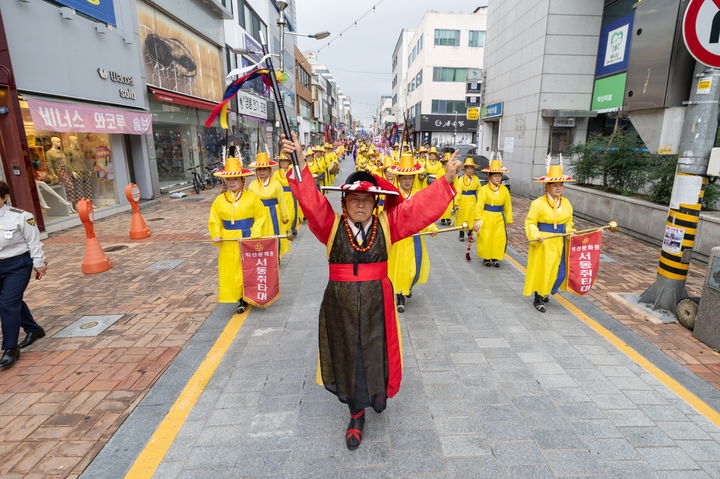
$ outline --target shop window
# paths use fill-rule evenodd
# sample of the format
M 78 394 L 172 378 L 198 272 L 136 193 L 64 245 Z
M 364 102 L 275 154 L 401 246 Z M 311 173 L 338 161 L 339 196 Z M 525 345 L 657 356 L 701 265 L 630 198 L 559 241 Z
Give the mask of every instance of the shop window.
M 118 204 L 118 197 L 115 181 L 115 171 L 111 146 L 111 135 L 102 133 L 82 132 L 61 132 L 36 130 L 25 102 L 21 102 L 24 125 L 30 151 L 30 158 L 43 216 L 46 223 L 61 219 L 75 213 L 77 202 L 83 198 L 91 199 L 96 209 Z
M 432 100 L 431 111 L 432 114 L 447 114 L 466 113 L 465 101 L 445 100 Z
M 550 131 L 548 149 L 548 153 L 551 155 L 567 154 L 567 150 L 572 143 L 574 128 L 552 127 Z

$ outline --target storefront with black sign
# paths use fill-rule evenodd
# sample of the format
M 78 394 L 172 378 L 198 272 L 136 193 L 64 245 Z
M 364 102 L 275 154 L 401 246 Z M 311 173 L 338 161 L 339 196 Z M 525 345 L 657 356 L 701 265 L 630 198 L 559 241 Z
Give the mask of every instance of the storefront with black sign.
M 475 120 L 467 120 L 465 114 L 421 114 L 415 121 L 415 142 L 419 145 L 423 145 L 427 144 L 438 147 L 451 147 L 455 145 L 469 145 L 473 143 L 477 129 L 478 122 Z

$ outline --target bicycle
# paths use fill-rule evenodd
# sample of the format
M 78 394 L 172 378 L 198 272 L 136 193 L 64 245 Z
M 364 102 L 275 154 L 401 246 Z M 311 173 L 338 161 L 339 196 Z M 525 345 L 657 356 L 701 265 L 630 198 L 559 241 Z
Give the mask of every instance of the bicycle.
M 194 192 L 199 195 L 201 190 L 205 191 L 206 187 L 199 173 L 197 172 L 198 166 L 193 167 L 185 169 L 188 171 L 192 171 L 192 182 Z
M 217 165 L 205 166 L 206 173 L 203 176 L 208 189 L 212 189 L 215 186 L 221 182 L 219 178 L 213 175 L 217 170 L 218 172 L 219 166 Z

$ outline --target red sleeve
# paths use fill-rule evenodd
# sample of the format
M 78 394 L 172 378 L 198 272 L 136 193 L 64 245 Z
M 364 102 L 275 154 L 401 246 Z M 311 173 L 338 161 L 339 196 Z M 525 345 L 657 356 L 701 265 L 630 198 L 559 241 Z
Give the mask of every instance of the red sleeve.
M 394 243 L 420 231 L 434 222 L 441 217 L 456 194 L 455 189 L 449 184 L 443 176 L 424 189 L 415 194 L 412 198 L 399 204 L 395 207 L 387 211 L 387 215 L 391 233 L 391 241 Z
M 385 200 L 384 209 L 387 210 L 392 208 L 396 206 L 404 201 L 404 199 L 397 188 L 390 182 L 384 178 L 377 175 L 373 175 L 378 183 L 378 186 L 383 189 L 389 191 L 397 191 L 399 195 L 385 195 Z
M 335 214 L 326 197 L 319 192 L 307 164 L 302 171 L 303 182 L 299 182 L 293 177 L 294 171 L 291 167 L 286 175 L 292 193 L 297 200 L 301 207 L 304 215 L 307 219 L 310 230 L 323 244 L 326 244 L 329 238 L 335 218 Z

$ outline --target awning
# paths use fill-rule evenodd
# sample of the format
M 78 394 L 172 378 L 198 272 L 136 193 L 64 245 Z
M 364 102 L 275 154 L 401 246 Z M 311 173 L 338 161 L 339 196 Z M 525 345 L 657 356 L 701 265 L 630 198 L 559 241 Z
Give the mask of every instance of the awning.
M 213 110 L 218 103 L 181 94 L 148 86 L 148 89 L 155 99 L 169 103 L 179 104 L 192 107 L 209 110 Z
M 594 111 L 586 110 L 563 110 L 543 109 L 541 113 L 543 118 L 567 118 L 571 117 L 588 118 L 592 118 L 597 117 L 598 112 Z
M 43 130 L 61 132 L 122 134 L 152 134 L 152 114 L 125 110 L 101 108 L 70 103 L 53 102 L 31 98 L 24 95 L 27 102 L 34 125 L 37 130 Z

